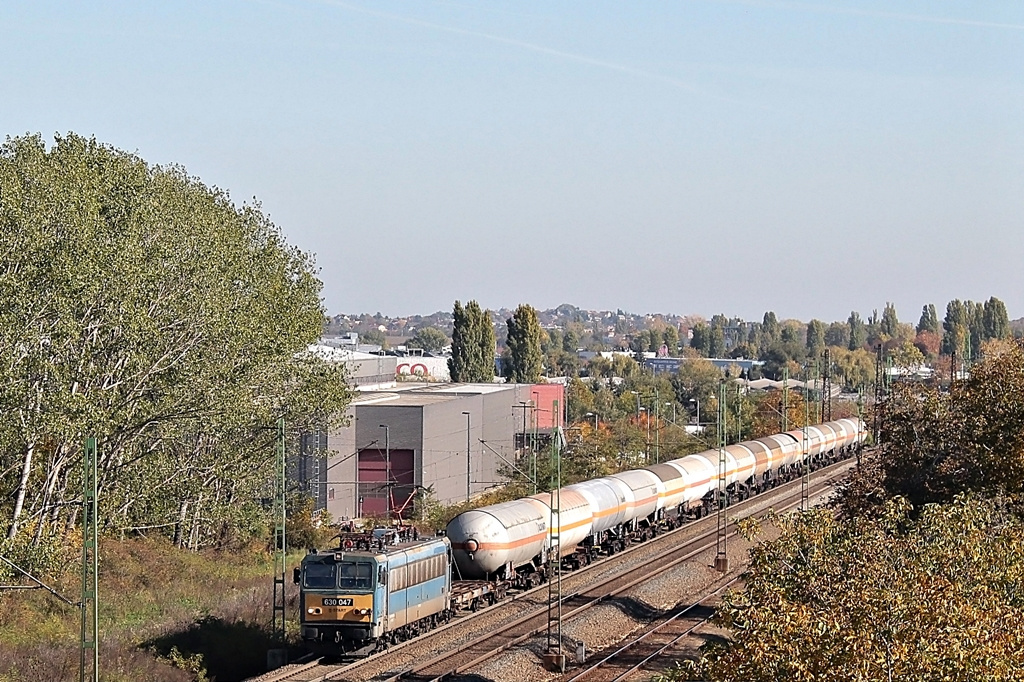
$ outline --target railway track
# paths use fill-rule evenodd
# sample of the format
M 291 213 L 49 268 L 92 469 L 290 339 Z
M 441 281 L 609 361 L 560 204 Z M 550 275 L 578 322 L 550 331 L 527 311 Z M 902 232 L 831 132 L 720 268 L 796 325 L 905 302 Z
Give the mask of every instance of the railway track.
M 596 660 L 579 670 L 568 674 L 564 679 L 568 682 L 583 680 L 587 682 L 619 682 L 627 679 L 655 659 L 670 651 L 681 641 L 708 622 L 713 615 L 716 599 L 725 590 L 741 582 L 738 576 L 719 581 L 715 588 L 700 599 L 684 607 L 677 607 L 644 629 L 638 634 L 631 635 L 628 642 L 618 644 L 611 652 L 600 654 Z
M 546 604 L 543 609 L 510 622 L 500 630 L 478 637 L 457 652 L 445 654 L 416 665 L 411 669 L 383 679 L 387 682 L 440 682 L 468 672 L 502 652 L 547 630 L 548 622 Z M 716 547 L 717 541 L 717 527 L 675 546 L 646 563 L 644 573 L 638 576 L 636 571 L 612 575 L 578 593 L 565 596 L 562 601 L 562 618 L 564 623 L 602 603 L 620 596 L 672 568 Z M 842 462 L 817 471 L 817 483 L 810 487 L 809 496 L 815 496 L 834 485 L 829 474 L 849 467 L 849 462 Z M 788 492 L 781 498 L 780 505 L 784 509 L 798 506 L 803 496 L 798 479 L 792 489 L 785 486 L 779 489 Z M 736 536 L 735 523 L 729 523 L 728 538 Z M 731 508 L 733 514 L 742 510 L 738 504 Z
M 475 613 L 467 614 L 419 637 L 358 661 L 327 662 L 322 659 L 265 674 L 256 679 L 260 682 L 318 682 L 330 680 L 361 681 L 365 680 L 422 682 L 452 678 L 547 629 L 547 585 L 542 585 Z M 713 517 L 707 517 L 663 534 L 563 576 L 562 616 L 564 621 L 639 585 L 656 575 L 715 547 L 718 532 Z M 732 505 L 728 513 L 733 516 L 766 503 L 767 497 L 776 508 L 800 502 L 801 481 L 797 479 L 775 489 Z M 831 476 L 851 466 L 850 459 L 814 471 L 811 496 L 832 485 Z M 477 636 L 453 636 L 453 631 L 464 632 L 473 623 L 485 620 L 499 611 L 515 611 L 510 616 Z M 635 555 L 654 554 L 643 560 L 644 574 L 637 576 Z

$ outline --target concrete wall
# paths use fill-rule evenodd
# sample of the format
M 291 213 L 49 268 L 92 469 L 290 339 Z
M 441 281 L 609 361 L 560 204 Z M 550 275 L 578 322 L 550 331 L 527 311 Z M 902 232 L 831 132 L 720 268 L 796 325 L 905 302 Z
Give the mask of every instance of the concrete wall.
M 446 504 L 465 501 L 467 485 L 467 416 L 462 412 L 469 412 L 469 465 L 470 495 L 476 495 L 507 480 L 498 471 L 507 466 L 501 458 L 515 462 L 515 433 L 522 430 L 522 403 L 536 399 L 537 386 L 527 385 L 452 386 L 447 390 L 398 392 L 376 402 L 372 393 L 364 401 L 349 407 L 350 425 L 332 430 L 328 435 L 327 481 L 324 485 L 327 509 L 334 519 L 352 518 L 359 514 L 359 492 L 357 488 L 358 449 L 385 449 L 385 430 L 379 426 L 387 424 L 391 450 L 413 450 L 415 484 L 433 489 L 435 499 Z M 532 430 L 532 416 L 528 414 L 527 427 Z
M 355 407 L 350 407 L 346 413 L 350 420 L 350 426 L 335 428 L 329 431 L 327 441 L 328 454 L 327 461 L 326 482 L 320 483 L 326 489 L 326 508 L 335 522 L 345 518 L 354 518 L 356 511 L 356 499 L 355 486 L 357 467 L 357 457 L 353 454 L 356 450 Z

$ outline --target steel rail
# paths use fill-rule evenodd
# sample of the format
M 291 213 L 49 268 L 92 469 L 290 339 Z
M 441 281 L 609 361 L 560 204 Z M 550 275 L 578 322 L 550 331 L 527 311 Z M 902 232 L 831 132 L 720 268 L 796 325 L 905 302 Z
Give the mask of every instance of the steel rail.
M 669 616 L 649 625 L 638 635 L 633 636 L 626 644 L 618 644 L 616 649 L 588 667 L 578 671 L 566 678 L 566 682 L 595 678 L 595 674 L 608 669 L 609 665 L 640 645 L 645 644 L 647 639 L 658 634 L 675 624 L 688 613 L 710 599 L 717 596 L 734 584 L 742 580 L 742 576 L 737 576 L 719 582 L 714 589 L 706 592 L 698 599 L 683 608 L 678 608 Z M 606 676 L 600 679 L 617 682 L 625 679 L 659 656 L 696 630 L 705 625 L 713 616 L 712 614 L 697 619 L 681 633 L 673 635 L 671 640 L 659 646 L 651 653 L 627 669 L 611 677 Z M 813 486 L 810 491 L 810 496 L 816 496 L 833 485 L 833 480 L 829 479 Z M 802 499 L 784 506 L 783 511 L 799 508 Z
M 482 635 L 466 643 L 456 652 L 447 652 L 390 677 L 384 678 L 387 682 L 406 680 L 413 682 L 437 682 L 468 671 L 498 654 L 537 635 L 547 627 L 546 606 L 532 613 L 527 613 L 496 630 Z M 563 598 L 563 608 L 569 607 L 563 618 L 570 619 L 591 608 L 650 580 L 652 576 L 665 572 L 715 547 L 719 533 L 716 527 L 688 540 L 647 565 L 646 575 L 630 579 L 633 569 L 610 576 L 585 590 Z M 799 480 L 794 480 L 777 490 L 793 490 L 782 497 L 783 506 L 787 508 L 797 505 L 803 496 Z M 849 464 L 848 459 L 818 470 L 817 475 L 829 475 Z M 816 485 L 817 493 L 832 486 L 833 481 L 829 479 Z M 729 522 L 730 537 L 736 536 L 736 520 Z M 733 506 L 737 507 L 759 500 L 757 496 Z M 651 547 L 650 541 L 637 547 Z M 669 537 L 670 532 L 658 537 Z
M 260 682 L 325 682 L 329 680 L 363 679 L 349 676 L 362 668 L 410 647 L 425 645 L 432 638 L 440 635 L 451 629 L 466 626 L 475 619 L 516 601 L 529 601 L 548 586 L 543 584 L 527 590 L 514 593 L 505 599 L 478 611 L 458 616 L 450 622 L 414 638 L 358 660 L 325 665 L 321 659 L 304 664 L 301 668 L 281 671 L 280 676 L 269 672 L 259 677 Z M 493 638 L 546 612 L 546 602 L 512 621 L 467 642 L 456 652 L 450 651 L 415 666 L 411 669 L 384 679 L 389 680 L 439 679 L 455 671 L 447 671 L 440 677 L 409 677 L 430 664 L 436 664 L 453 658 L 459 653 L 489 638 Z M 711 516 L 706 516 L 661 534 L 649 541 L 633 544 L 626 549 L 611 556 L 605 557 L 569 574 L 573 580 L 609 568 L 609 564 L 620 564 L 628 561 L 633 553 L 667 541 L 676 534 L 693 530 L 701 523 L 707 523 Z M 739 511 L 763 501 L 766 493 L 779 492 L 798 487 L 799 479 L 794 479 L 761 494 L 752 496 L 733 505 L 730 509 Z M 685 548 L 716 535 L 717 529 L 713 528 L 691 538 L 670 553 L 676 555 Z M 660 568 L 666 570 L 714 546 L 712 542 Z M 569 617 L 615 595 L 607 594 L 595 600 L 589 597 L 586 603 L 565 615 Z M 816 477 L 831 472 L 849 464 L 849 457 L 815 471 Z M 611 577 L 587 588 L 586 592 L 615 581 L 633 571 L 627 567 L 625 572 Z M 563 597 L 562 605 L 570 605 L 571 600 L 584 598 L 584 594 L 578 591 Z M 535 632 L 524 636 L 519 636 L 496 651 L 501 651 L 533 636 Z M 628 589 L 648 579 L 642 576 L 621 589 Z M 497 652 L 490 649 L 475 665 Z M 315 668 L 321 668 L 311 677 L 307 674 Z M 787 495 L 781 499 L 787 500 L 797 495 Z M 461 666 L 463 672 L 468 666 Z

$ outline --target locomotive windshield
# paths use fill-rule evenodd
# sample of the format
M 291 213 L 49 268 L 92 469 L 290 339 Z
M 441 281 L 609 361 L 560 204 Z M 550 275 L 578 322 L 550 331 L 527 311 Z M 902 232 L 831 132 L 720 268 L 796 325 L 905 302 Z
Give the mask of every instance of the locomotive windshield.
M 336 587 L 337 583 L 336 565 L 333 563 L 307 562 L 305 569 L 305 587 L 315 589 L 332 589 Z
M 368 589 L 372 587 L 372 580 L 374 569 L 374 564 L 367 562 L 360 562 L 344 561 L 339 564 L 341 570 L 340 587 L 345 588 Z

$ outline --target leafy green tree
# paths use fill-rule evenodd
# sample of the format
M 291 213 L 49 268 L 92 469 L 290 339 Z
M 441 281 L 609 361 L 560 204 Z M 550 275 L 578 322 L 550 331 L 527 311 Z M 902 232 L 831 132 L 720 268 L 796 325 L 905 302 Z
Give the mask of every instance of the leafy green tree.
M 726 595 L 716 620 L 732 630 L 731 639 L 707 646 L 701 663 L 687 666 L 692 678 L 717 682 L 756 682 L 832 680 L 838 682 L 957 680 L 1016 680 L 1024 666 L 1024 630 L 1015 625 L 1024 621 L 1024 603 L 1016 586 L 1024 573 L 1024 526 L 1019 520 L 1006 518 L 995 503 L 959 499 L 951 505 L 925 507 L 918 513 L 900 497 L 884 506 L 877 518 L 838 519 L 829 509 L 773 518 L 783 534 L 752 549 L 750 567 L 744 575 L 745 590 Z
M 781 326 L 774 312 L 768 311 L 763 315 L 763 320 L 760 327 L 761 331 L 761 337 L 763 346 L 760 350 L 765 350 L 774 343 L 781 341 Z
M 889 356 L 893 365 L 897 367 L 909 369 L 915 369 L 921 366 L 924 361 L 924 355 L 915 345 L 910 342 L 906 342 L 892 349 Z
M 668 325 L 663 332 L 663 340 L 668 349 L 668 354 L 673 357 L 678 354 L 679 346 L 679 336 L 678 329 L 673 325 Z
M 947 355 L 956 352 L 962 354 L 964 350 L 964 345 L 970 334 L 971 317 L 967 304 L 957 298 L 947 303 L 946 312 L 942 325 L 943 329 L 942 352 Z
M 95 434 L 100 444 L 101 527 L 128 535 L 143 528 L 161 530 L 193 549 L 259 525 L 274 453 L 265 430 L 283 415 L 290 432 L 338 421 L 349 398 L 342 367 L 307 351 L 321 335 L 324 318 L 312 257 L 290 246 L 256 204 L 238 207 L 225 192 L 208 187 L 179 167 L 155 167 L 136 156 L 70 133 L 57 139 L 49 150 L 39 136 L 8 139 L 0 150 L 0 250 L 5 256 L 0 282 L 0 411 L 0 481 L 12 494 L 0 503 L 12 537 L 33 526 L 35 538 L 67 530 L 77 524 L 82 439 Z
M 940 330 L 939 322 L 937 317 L 937 313 L 934 304 L 928 304 L 922 307 L 922 313 L 916 329 L 916 333 L 927 332 L 938 334 Z
M 758 322 L 753 322 L 748 325 L 747 343 L 750 347 L 754 348 L 756 352 L 751 357 L 755 357 L 760 351 L 762 344 L 762 324 Z
M 573 329 L 566 329 L 562 338 L 561 349 L 567 353 L 576 354 L 579 348 L 580 338 L 577 332 Z
M 825 330 L 824 323 L 816 319 L 813 319 L 808 323 L 806 335 L 806 346 L 809 356 L 816 359 L 823 351 L 825 347 Z
M 360 343 L 367 344 L 376 345 L 386 349 L 387 345 L 386 337 L 384 332 L 375 328 L 360 334 Z
M 848 349 L 854 351 L 864 348 L 867 342 L 867 332 L 863 321 L 858 312 L 852 311 L 848 319 L 848 324 L 850 332 Z
M 454 303 L 453 314 L 452 356 L 448 361 L 450 375 L 453 382 L 462 383 L 490 383 L 494 377 L 495 334 L 489 311 L 483 311 L 475 300 L 470 300 L 464 308 L 458 300 Z
M 848 324 L 837 321 L 831 323 L 825 333 L 825 345 L 837 348 L 848 348 L 850 334 Z
M 535 383 L 540 380 L 542 369 L 542 357 L 540 349 L 541 330 L 536 310 L 528 304 L 520 304 L 507 321 L 508 332 L 506 342 L 508 350 L 508 361 L 506 365 L 505 375 L 508 380 L 515 383 Z
M 942 393 L 936 387 L 899 383 L 894 385 L 883 412 L 881 455 L 884 475 L 881 486 L 894 495 L 902 495 L 915 504 L 948 501 L 965 490 L 987 495 L 1005 494 L 1024 503 L 1024 346 L 1018 342 L 994 341 L 985 346 L 985 355 L 972 369 L 969 379 L 956 383 L 948 393 Z
M 692 329 L 692 335 L 690 341 L 690 347 L 694 349 L 704 357 L 710 357 L 711 349 L 711 330 L 709 326 L 705 324 L 697 324 Z
M 719 385 L 724 377 L 722 371 L 708 360 L 703 358 L 693 358 L 680 363 L 680 368 L 671 380 L 676 400 L 679 404 L 696 411 L 696 403 L 691 404 L 690 400 L 701 402 L 702 421 L 711 421 L 707 418 L 712 414 L 708 409 L 712 399 L 718 395 Z
M 436 353 L 441 351 L 448 342 L 448 339 L 444 332 L 434 327 L 426 327 L 415 330 L 417 331 L 407 344 L 410 348 L 419 348 L 430 353 Z
M 884 309 L 879 325 L 879 331 L 889 338 L 894 338 L 898 336 L 899 330 L 899 322 L 897 312 L 894 304 L 887 302 Z
M 875 377 L 875 358 L 873 354 L 862 348 L 852 351 L 835 348 L 832 352 L 832 362 L 839 373 L 843 388 L 853 391 L 867 391 L 874 385 Z
M 724 330 L 722 326 L 718 325 L 714 325 L 710 327 L 710 332 L 708 338 L 708 357 L 717 358 L 721 358 L 725 356 L 725 347 Z
M 648 341 L 646 350 L 650 352 L 657 353 L 664 341 L 663 331 L 659 328 L 652 328 L 647 331 Z
M 802 332 L 801 326 L 796 320 L 787 320 L 785 325 L 783 325 L 780 337 L 783 344 L 799 344 L 803 335 Z
M 984 304 L 983 317 L 983 323 L 985 340 L 996 339 L 1009 339 L 1012 335 L 1007 312 L 1004 303 L 996 297 L 992 297 Z

